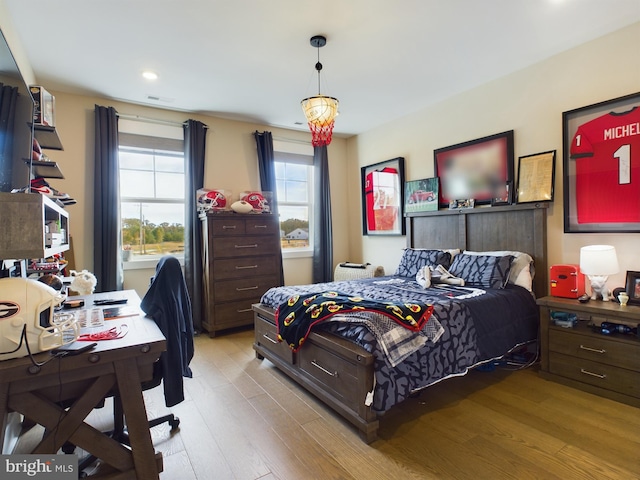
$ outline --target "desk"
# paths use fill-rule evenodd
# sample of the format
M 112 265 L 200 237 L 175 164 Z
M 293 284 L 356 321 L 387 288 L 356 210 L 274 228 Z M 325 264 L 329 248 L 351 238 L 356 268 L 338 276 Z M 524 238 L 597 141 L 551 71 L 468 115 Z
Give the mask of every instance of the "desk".
M 153 320 L 142 316 L 134 316 L 105 322 L 105 329 L 124 324 L 128 325 L 128 332 L 123 338 L 99 342 L 94 350 L 79 355 L 53 359 L 38 369 L 29 370 L 33 365 L 28 357 L 8 360 L 0 362 L 0 418 L 2 422 L 1 441 L 8 412 L 18 412 L 34 422 L 45 427 L 47 432 L 31 454 L 55 454 L 67 440 L 99 458 L 113 469 L 113 473 L 100 478 L 137 479 L 158 479 L 162 468 L 162 453 L 155 454 L 147 421 L 147 416 L 140 382 L 152 379 L 153 364 L 166 348 L 164 337 Z M 119 392 L 131 442 L 131 450 L 86 423 L 85 419 L 98 404 L 113 391 Z M 128 305 L 139 305 L 140 299 L 134 290 L 127 290 L 73 298 L 83 298 L 87 308 L 93 307 L 93 300 L 100 298 L 128 298 Z M 33 356 L 39 364 L 50 358 L 50 353 L 44 352 Z M 65 411 L 56 403 L 73 399 L 73 405 Z

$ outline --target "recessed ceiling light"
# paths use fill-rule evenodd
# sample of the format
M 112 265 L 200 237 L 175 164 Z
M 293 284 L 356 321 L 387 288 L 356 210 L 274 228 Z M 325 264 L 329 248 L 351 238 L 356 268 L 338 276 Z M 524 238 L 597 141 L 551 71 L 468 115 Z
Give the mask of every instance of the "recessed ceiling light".
M 157 80 L 158 76 L 155 72 L 151 71 L 143 71 L 142 74 L 143 77 L 148 80 Z

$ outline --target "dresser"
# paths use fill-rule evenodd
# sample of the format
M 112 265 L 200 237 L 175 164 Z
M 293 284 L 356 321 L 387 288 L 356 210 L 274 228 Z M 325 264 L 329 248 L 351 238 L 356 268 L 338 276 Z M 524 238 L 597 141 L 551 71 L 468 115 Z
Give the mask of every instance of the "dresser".
M 265 214 L 209 213 L 200 217 L 203 223 L 203 271 L 204 307 L 205 317 L 202 323 L 204 329 L 213 337 L 219 331 L 241 326 L 253 325 L 253 317 L 252 304 L 259 302 L 262 295 L 271 287 L 283 285 L 282 260 L 280 241 L 280 228 L 276 215 Z
M 640 323 L 640 307 L 632 305 L 622 306 L 616 302 L 589 301 L 583 304 L 574 299 L 544 297 L 537 300 L 540 310 L 541 354 L 541 375 L 548 379 L 621 402 L 640 407 L 640 338 L 636 335 L 619 333 L 604 335 L 593 330 L 590 325 L 601 325 L 604 321 L 637 328 Z M 553 312 L 575 314 L 578 320 L 576 326 L 567 328 L 555 325 L 552 318 Z

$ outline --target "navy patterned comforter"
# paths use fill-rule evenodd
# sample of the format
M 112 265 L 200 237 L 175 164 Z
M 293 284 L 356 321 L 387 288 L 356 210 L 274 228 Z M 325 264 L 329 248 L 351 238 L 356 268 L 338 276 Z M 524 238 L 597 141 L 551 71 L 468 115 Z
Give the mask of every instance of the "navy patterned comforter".
M 392 332 L 383 325 L 384 320 L 367 311 L 352 318 L 347 316 L 318 324 L 313 329 L 328 331 L 353 341 L 375 355 L 375 385 L 372 408 L 378 412 L 385 412 L 411 394 L 450 376 L 465 375 L 470 368 L 503 355 L 516 346 L 537 339 L 538 311 L 533 295 L 524 288 L 510 285 L 504 289 L 489 290 L 441 285 L 426 290 L 409 277 L 388 276 L 340 282 L 272 288 L 263 295 L 261 302 L 275 309 L 291 295 L 336 290 L 374 300 L 379 299 L 390 301 L 413 301 L 434 304 L 433 316 L 441 327 L 440 335 L 435 336 L 426 327 L 436 322 L 427 321 L 424 330 L 401 340 L 401 356 L 390 357 L 386 340 Z

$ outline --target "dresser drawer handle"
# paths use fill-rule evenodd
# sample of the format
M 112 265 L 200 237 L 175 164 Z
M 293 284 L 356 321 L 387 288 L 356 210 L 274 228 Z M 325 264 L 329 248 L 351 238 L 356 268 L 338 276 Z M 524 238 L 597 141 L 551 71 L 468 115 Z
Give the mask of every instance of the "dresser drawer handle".
M 263 338 L 264 338 L 273 343 L 273 344 L 277 344 L 278 342 L 275 340 L 274 340 L 266 334 L 263 334 Z
M 237 313 L 244 313 L 252 311 L 252 308 L 249 308 L 245 309 L 236 309 Z
M 325 373 L 330 376 L 334 377 L 338 377 L 338 373 L 337 371 L 332 373 L 317 363 L 316 360 L 312 360 L 314 361 L 311 361 L 311 364 Z
M 258 268 L 258 265 L 251 265 L 247 266 L 235 266 L 235 269 L 239 270 L 244 269 L 251 269 Z
M 265 225 L 254 225 L 254 228 L 266 228 L 269 226 Z
M 587 370 L 581 368 L 581 373 L 595 377 L 602 379 L 605 379 L 607 375 L 603 374 L 599 374 L 587 371 Z
M 225 229 L 236 229 L 236 226 L 234 225 L 223 225 L 222 228 Z
M 242 291 L 253 290 L 258 289 L 258 286 L 253 286 L 249 287 L 244 287 L 242 288 L 238 287 L 237 286 L 236 291 Z
M 590 352 L 602 354 L 606 353 L 606 350 L 604 349 L 594 349 L 589 347 L 583 346 L 585 345 L 580 345 L 580 349 L 582 349 Z
M 236 250 L 237 249 L 242 248 L 257 248 L 258 246 L 258 244 L 252 244 L 248 245 L 235 245 Z

